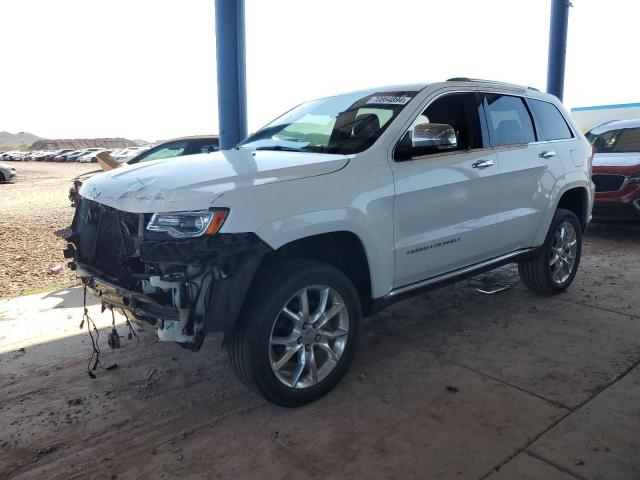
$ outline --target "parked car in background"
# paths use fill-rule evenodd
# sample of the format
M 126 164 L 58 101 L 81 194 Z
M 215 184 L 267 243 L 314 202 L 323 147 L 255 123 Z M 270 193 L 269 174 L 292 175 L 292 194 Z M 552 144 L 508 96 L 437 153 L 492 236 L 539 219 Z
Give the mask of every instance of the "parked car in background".
M 56 162 L 66 162 L 68 157 L 69 157 L 79 151 L 75 150 L 70 150 L 63 153 L 54 156 L 53 161 Z
M 121 163 L 126 163 L 133 158 L 137 156 L 141 153 L 149 149 L 149 147 L 142 146 L 140 147 L 130 147 L 122 149 L 118 152 L 113 152 L 112 156 Z
M 119 155 L 121 155 L 125 149 L 121 148 L 116 148 L 118 149 L 113 149 L 110 153 L 111 156 L 117 159 Z
M 141 151 L 137 150 L 138 154 L 128 160 L 124 165 L 131 165 L 143 162 L 200 153 L 207 153 L 214 152 L 219 150 L 219 136 L 192 136 L 178 138 Z M 69 197 L 72 206 L 75 206 L 78 199 L 78 191 L 83 182 L 92 176 L 103 171 L 101 170 L 88 172 L 75 178 L 69 192 Z M 126 154 L 117 158 L 119 160 L 126 157 Z
M 55 157 L 61 155 L 72 152 L 74 150 L 70 149 L 59 149 L 49 153 L 45 158 L 45 161 L 50 162 L 54 161 Z
M 86 152 L 84 149 L 82 150 L 77 150 L 69 154 L 64 156 L 64 161 L 67 162 L 77 162 L 78 158 L 85 154 Z
M 76 162 L 79 163 L 91 163 L 90 156 L 90 155 L 95 152 L 86 152 L 86 151 L 76 158 Z
M 14 151 L 6 158 L 5 159 L 13 161 L 20 161 L 22 157 L 29 153 L 30 152 L 24 151 Z
M 8 165 L 0 164 L 0 182 L 3 182 L 12 180 L 16 178 L 17 174 L 16 169 Z
M 82 163 L 97 163 L 96 155 L 101 152 L 106 150 L 103 148 L 90 148 L 85 150 L 83 155 L 82 155 L 77 158 L 77 162 Z
M 355 353 L 362 316 L 371 316 L 396 301 L 516 261 L 521 279 L 530 290 L 548 294 L 560 293 L 571 285 L 580 264 L 583 233 L 590 219 L 593 199 L 590 145 L 556 97 L 523 86 L 462 78 L 433 84 L 393 86 L 350 93 L 303 103 L 284 114 L 230 150 L 129 166 L 99 174 L 83 183 L 65 257 L 72 259 L 83 284 L 111 308 L 124 310 L 130 320 L 154 326 L 160 341 L 172 341 L 197 351 L 208 332 L 223 332 L 231 364 L 239 379 L 270 401 L 290 408 L 310 402 L 329 392 L 347 371 Z
M 592 179 L 595 185 L 596 191 L 593 215 L 595 221 L 611 221 L 635 223 L 640 223 L 640 120 L 625 120 L 609 122 L 593 129 L 585 135 L 592 144 L 594 149 L 593 170 Z
M 52 152 L 48 151 L 41 151 L 37 152 L 32 156 L 32 160 L 40 162 L 45 161 Z

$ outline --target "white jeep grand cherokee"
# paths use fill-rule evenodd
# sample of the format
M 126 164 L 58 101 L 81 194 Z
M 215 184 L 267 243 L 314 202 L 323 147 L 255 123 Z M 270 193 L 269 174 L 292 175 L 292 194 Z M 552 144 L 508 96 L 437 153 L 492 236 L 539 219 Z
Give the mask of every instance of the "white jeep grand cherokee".
M 517 262 L 523 283 L 535 291 L 554 294 L 570 286 L 580 261 L 582 235 L 590 219 L 594 192 L 590 181 L 592 148 L 556 97 L 515 85 L 459 78 L 440 83 L 379 88 L 317 100 L 297 106 L 230 150 L 175 159 L 165 159 L 103 173 L 83 183 L 66 254 L 86 285 L 109 307 L 123 310 L 130 319 L 155 325 L 160 340 L 176 341 L 197 351 L 208 331 L 224 332 L 223 344 L 229 347 L 231 362 L 240 379 L 274 403 L 291 407 L 307 403 L 328 392 L 344 375 L 353 358 L 362 317 L 372 315 L 397 300 L 511 262 Z

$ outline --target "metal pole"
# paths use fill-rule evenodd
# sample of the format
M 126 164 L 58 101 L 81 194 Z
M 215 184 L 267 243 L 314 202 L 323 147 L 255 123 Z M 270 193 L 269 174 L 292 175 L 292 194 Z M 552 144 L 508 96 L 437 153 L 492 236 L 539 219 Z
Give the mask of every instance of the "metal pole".
M 215 0 L 216 52 L 217 65 L 218 105 L 220 145 L 220 149 L 230 149 L 247 136 L 246 89 L 244 0 Z
M 571 3 L 567 0 L 552 0 L 550 24 L 548 62 L 547 83 L 547 92 L 556 96 L 561 100 L 563 99 L 564 81 L 566 52 L 569 10 Z

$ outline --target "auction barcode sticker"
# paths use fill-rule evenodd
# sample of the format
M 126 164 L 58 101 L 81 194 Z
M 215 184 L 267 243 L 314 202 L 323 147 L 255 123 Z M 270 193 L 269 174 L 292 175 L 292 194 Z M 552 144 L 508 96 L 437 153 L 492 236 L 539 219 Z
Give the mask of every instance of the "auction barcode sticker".
M 370 104 L 384 104 L 401 105 L 405 105 L 410 101 L 412 97 L 406 96 L 373 96 L 365 103 Z

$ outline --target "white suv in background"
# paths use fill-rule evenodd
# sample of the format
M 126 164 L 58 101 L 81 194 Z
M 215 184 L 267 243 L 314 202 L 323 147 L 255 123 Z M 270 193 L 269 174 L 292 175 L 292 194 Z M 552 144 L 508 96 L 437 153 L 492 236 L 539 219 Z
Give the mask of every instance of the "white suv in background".
M 327 393 L 343 376 L 353 357 L 362 316 L 370 316 L 398 300 L 510 262 L 517 262 L 523 283 L 535 291 L 552 294 L 568 288 L 578 269 L 584 231 L 590 219 L 593 200 L 590 145 L 555 97 L 522 86 L 461 78 L 439 83 L 385 87 L 316 100 L 297 106 L 229 151 L 149 162 L 96 175 L 83 184 L 66 254 L 86 285 L 110 307 L 123 310 L 130 319 L 154 324 L 160 340 L 175 341 L 197 351 L 207 332 L 221 331 L 238 378 L 276 404 L 295 407 Z
M 78 157 L 77 157 L 76 161 L 80 163 L 93 163 L 97 162 L 97 154 L 101 152 L 107 150 L 104 148 L 88 148 L 83 150 L 84 153 Z

